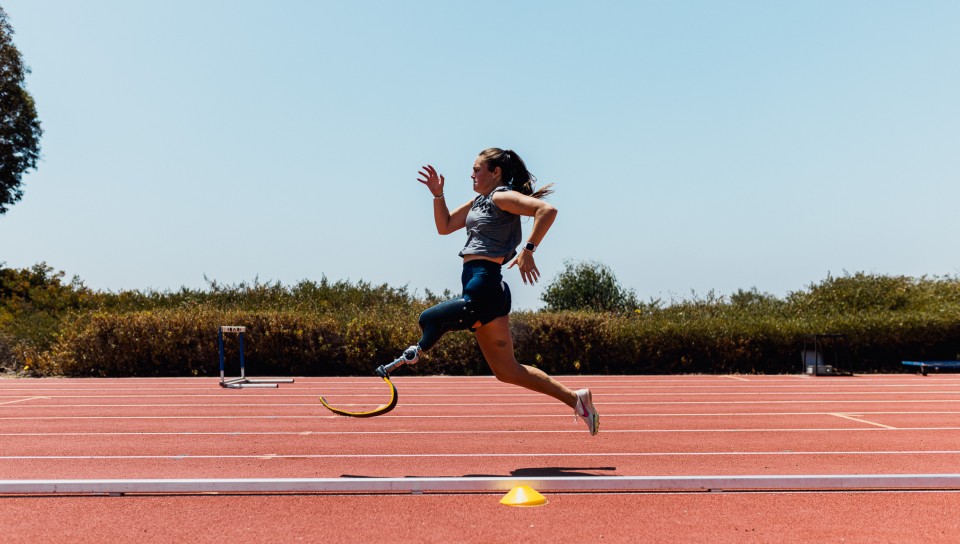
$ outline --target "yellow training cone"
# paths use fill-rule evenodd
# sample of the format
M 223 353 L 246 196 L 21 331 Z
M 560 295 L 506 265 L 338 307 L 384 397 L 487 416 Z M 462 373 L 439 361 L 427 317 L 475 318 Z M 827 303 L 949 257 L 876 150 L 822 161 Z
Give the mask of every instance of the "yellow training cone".
M 525 485 L 512 488 L 500 501 L 501 504 L 512 506 L 520 506 L 524 507 L 533 506 L 540 506 L 548 503 L 547 499 L 540 493 L 528 486 Z

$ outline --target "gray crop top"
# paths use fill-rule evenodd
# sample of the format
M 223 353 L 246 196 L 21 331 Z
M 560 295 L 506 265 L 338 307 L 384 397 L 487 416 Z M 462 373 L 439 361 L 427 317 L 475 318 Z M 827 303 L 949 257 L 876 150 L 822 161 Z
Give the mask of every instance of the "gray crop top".
M 463 249 L 459 254 L 462 257 L 466 255 L 479 255 L 493 257 L 505 257 L 505 262 L 513 258 L 517 253 L 516 248 L 520 244 L 522 235 L 520 216 L 502 210 L 493 201 L 492 196 L 497 192 L 509 190 L 506 186 L 499 186 L 488 195 L 479 195 L 475 198 L 466 218 L 467 241 Z

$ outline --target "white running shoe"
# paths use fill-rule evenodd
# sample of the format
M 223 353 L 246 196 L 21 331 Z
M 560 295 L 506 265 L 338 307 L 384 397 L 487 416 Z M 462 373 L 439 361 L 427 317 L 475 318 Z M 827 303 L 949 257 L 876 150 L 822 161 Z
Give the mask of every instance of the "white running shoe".
M 586 423 L 591 435 L 596 435 L 599 430 L 599 416 L 592 402 L 592 395 L 589 389 L 581 389 L 574 392 L 577 398 L 575 409 L 575 414 L 582 419 Z

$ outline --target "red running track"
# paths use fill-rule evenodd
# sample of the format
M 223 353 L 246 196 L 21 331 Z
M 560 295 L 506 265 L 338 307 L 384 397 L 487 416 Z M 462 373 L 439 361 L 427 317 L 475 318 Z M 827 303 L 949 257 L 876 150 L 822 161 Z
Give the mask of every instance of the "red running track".
M 401 401 L 393 413 L 363 421 L 330 415 L 316 400 L 321 393 L 334 404 L 368 408 L 384 402 L 385 386 L 378 378 L 300 378 L 277 389 L 222 390 L 213 379 L 88 379 L 0 380 L 0 479 L 257 478 L 540 476 L 633 476 L 877 474 L 955 474 L 960 463 L 960 374 L 835 377 L 779 376 L 596 376 L 560 378 L 570 387 L 590 387 L 601 415 L 601 434 L 592 438 L 567 407 L 551 399 L 483 377 L 395 377 Z M 950 492 L 811 493 L 555 494 L 544 508 L 519 509 L 500 506 L 497 496 L 481 494 L 405 496 L 381 495 L 171 496 L 0 498 L 0 520 L 40 508 L 98 541 L 107 536 L 165 541 L 183 534 L 214 542 L 237 531 L 255 540 L 430 541 L 440 542 L 601 541 L 802 542 L 809 538 L 855 541 L 953 541 L 960 530 L 960 493 Z M 30 541 L 50 534 L 44 516 L 26 515 L 4 530 Z M 127 523 L 114 523 L 117 511 Z

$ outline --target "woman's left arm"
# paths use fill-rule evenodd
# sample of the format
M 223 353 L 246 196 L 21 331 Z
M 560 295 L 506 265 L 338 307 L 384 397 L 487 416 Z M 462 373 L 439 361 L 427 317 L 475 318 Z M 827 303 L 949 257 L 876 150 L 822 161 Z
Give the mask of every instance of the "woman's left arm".
M 550 204 L 542 200 L 513 191 L 503 191 L 493 195 L 493 202 L 503 210 L 516 215 L 529 216 L 534 218 L 534 225 L 527 241 L 535 246 L 539 246 L 556 217 L 558 210 Z M 533 252 L 522 248 L 515 259 L 507 267 L 518 266 L 524 283 L 532 285 L 538 281 L 540 274 L 536 266 Z

